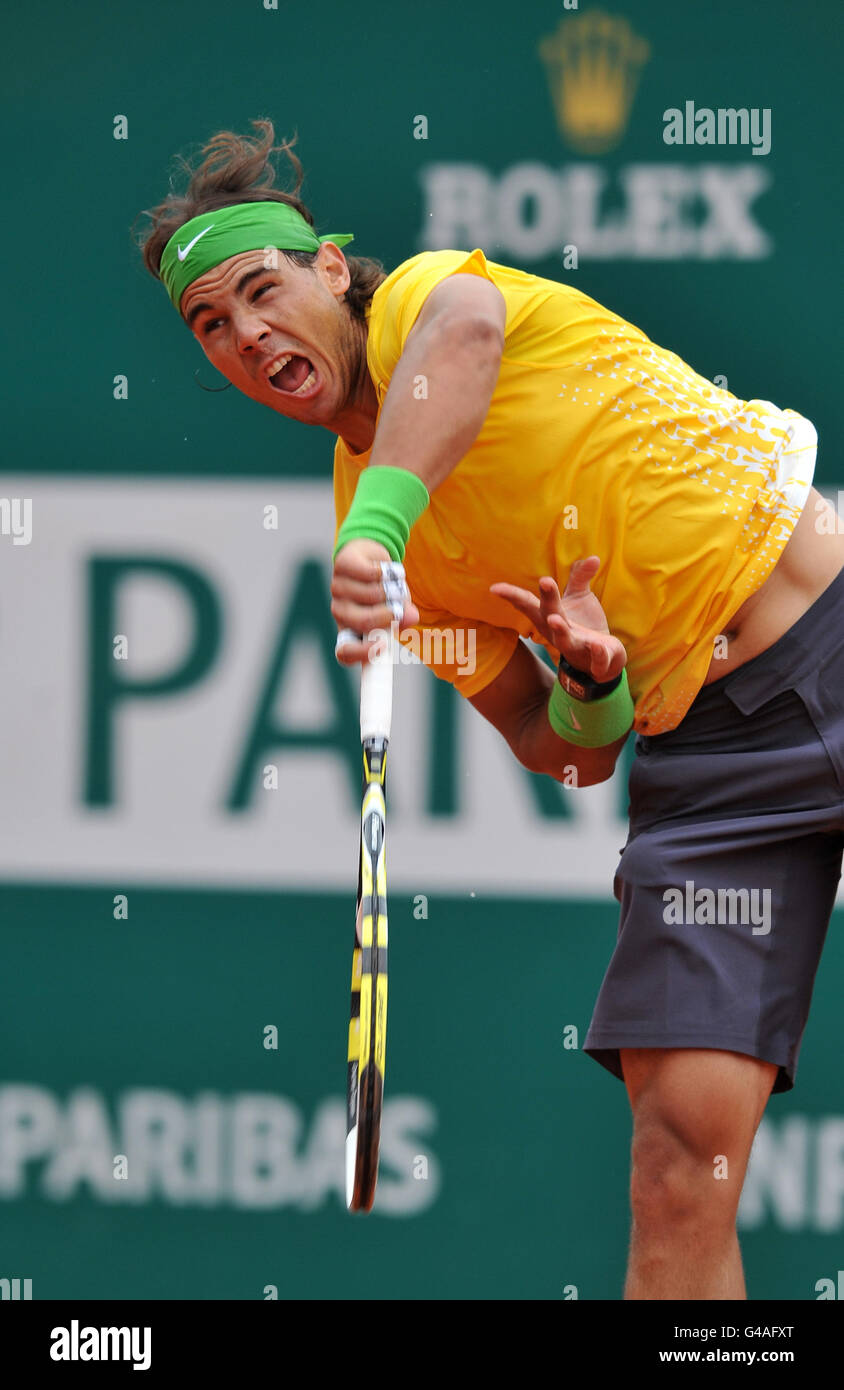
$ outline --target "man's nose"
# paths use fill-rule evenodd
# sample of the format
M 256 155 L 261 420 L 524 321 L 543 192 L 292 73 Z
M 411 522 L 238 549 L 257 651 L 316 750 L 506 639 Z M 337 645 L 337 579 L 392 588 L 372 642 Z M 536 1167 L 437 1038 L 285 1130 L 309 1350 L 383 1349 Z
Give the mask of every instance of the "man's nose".
M 240 352 L 250 351 L 256 348 L 270 336 L 271 330 L 264 319 L 259 314 L 246 310 L 238 316 L 235 327 L 237 346 Z

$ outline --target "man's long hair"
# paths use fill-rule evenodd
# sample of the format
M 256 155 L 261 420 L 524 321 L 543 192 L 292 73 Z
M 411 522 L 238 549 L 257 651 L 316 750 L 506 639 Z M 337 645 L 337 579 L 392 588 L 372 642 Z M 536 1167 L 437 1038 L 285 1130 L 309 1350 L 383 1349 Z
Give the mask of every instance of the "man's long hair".
M 288 204 L 303 216 L 310 226 L 314 226 L 314 217 L 298 195 L 304 180 L 303 166 L 292 149 L 297 137 L 275 144 L 274 126 L 270 120 L 261 118 L 250 122 L 258 133 L 252 138 L 227 131 L 218 132 L 202 147 L 197 165 L 181 156 L 175 157 L 180 171 L 187 175 L 188 183 L 182 194 L 171 191 L 163 202 L 139 215 L 152 219 L 152 226 L 138 240 L 146 267 L 155 278 L 160 279 L 160 262 L 163 251 L 171 236 L 186 222 L 196 216 L 235 204 L 254 201 L 276 201 Z M 365 322 L 367 307 L 376 288 L 387 276 L 381 263 L 369 258 L 346 256 L 352 282 L 344 296 L 352 317 Z M 274 187 L 277 171 L 273 157 L 280 154 L 286 156 L 297 180 L 291 191 L 283 191 Z M 317 253 L 287 250 L 280 253 L 298 266 L 311 266 Z

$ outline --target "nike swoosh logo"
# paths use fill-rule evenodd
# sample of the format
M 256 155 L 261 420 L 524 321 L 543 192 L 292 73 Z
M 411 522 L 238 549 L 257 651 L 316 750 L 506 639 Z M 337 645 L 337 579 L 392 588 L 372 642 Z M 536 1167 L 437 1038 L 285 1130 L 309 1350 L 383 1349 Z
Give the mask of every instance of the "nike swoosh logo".
M 210 225 L 194 237 L 183 250 L 181 246 L 177 246 L 177 256 L 180 261 L 184 261 L 192 248 L 215 224 Z

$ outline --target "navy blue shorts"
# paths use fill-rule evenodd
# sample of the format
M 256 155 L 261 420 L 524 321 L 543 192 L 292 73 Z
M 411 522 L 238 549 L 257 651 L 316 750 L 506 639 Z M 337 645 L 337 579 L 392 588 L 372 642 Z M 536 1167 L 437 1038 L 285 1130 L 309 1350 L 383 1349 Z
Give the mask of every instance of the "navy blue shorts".
M 844 570 L 811 607 L 770 649 L 701 690 L 678 728 L 660 736 L 638 738 L 630 779 L 630 828 L 613 887 L 621 908 L 618 940 L 597 998 L 583 1050 L 621 1079 L 620 1047 L 704 1048 L 736 1051 L 779 1065 L 774 1092 L 792 1089 L 813 986 L 841 872 L 844 843 Z

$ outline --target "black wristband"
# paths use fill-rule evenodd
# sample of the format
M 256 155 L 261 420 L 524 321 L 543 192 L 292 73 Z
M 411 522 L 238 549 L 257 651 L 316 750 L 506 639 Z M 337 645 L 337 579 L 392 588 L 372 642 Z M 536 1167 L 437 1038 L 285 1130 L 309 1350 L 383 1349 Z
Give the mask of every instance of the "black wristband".
M 578 669 L 561 656 L 559 662 L 557 675 L 560 683 L 571 697 L 585 702 L 589 702 L 600 699 L 612 693 L 620 684 L 622 677 L 621 672 L 617 677 L 605 682 L 598 682 L 588 673 Z

